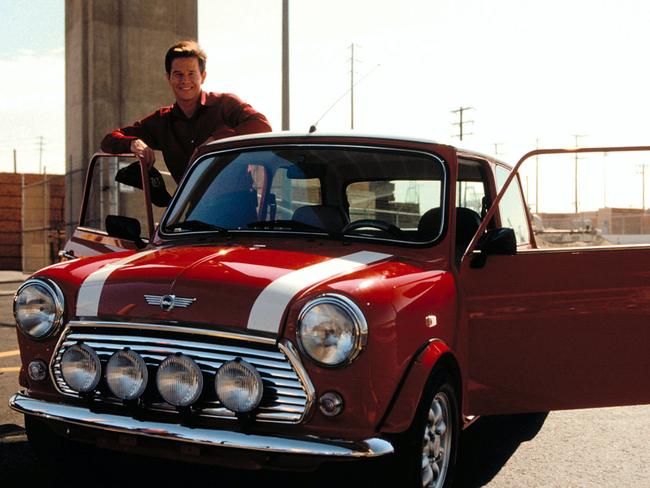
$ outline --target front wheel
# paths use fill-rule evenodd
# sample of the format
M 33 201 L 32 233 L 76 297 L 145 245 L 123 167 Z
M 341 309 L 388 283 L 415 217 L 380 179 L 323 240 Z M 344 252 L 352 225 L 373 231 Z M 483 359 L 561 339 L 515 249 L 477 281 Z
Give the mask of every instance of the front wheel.
M 444 372 L 440 371 L 432 376 L 418 408 L 416 416 L 411 427 L 397 442 L 396 456 L 399 472 L 407 478 L 407 487 L 442 488 L 451 486 L 457 455 L 460 431 L 459 410 L 455 387 L 446 378 Z

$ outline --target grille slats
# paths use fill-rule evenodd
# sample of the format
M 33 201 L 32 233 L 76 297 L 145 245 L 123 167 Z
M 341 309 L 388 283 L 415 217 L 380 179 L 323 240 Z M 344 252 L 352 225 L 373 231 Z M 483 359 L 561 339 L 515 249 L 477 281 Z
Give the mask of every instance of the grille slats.
M 287 401 L 291 398 L 295 397 L 302 398 L 306 398 L 304 391 L 300 388 L 278 388 L 273 388 L 275 394 L 279 397 L 286 397 Z
M 204 343 L 200 342 L 161 338 L 159 337 L 142 337 L 118 335 L 112 335 L 108 337 L 104 335 L 92 334 L 78 334 L 73 332 L 66 336 L 66 341 L 78 341 L 76 340 L 91 341 L 96 340 L 105 343 L 126 343 L 121 345 L 122 348 L 126 344 L 132 345 L 139 344 L 188 348 L 196 350 L 204 350 L 209 351 L 212 349 Z M 283 353 L 277 351 L 257 350 L 252 348 L 226 345 L 220 345 L 220 351 L 249 356 L 258 356 L 262 358 L 276 359 L 282 361 L 287 360 Z
M 292 423 L 296 423 L 296 414 L 278 413 L 261 413 L 257 415 L 257 419 L 261 421 L 278 422 Z
M 148 355 L 161 356 L 166 357 L 171 354 L 180 353 L 187 355 L 198 361 L 204 361 L 208 364 L 213 364 L 218 367 L 225 362 L 229 361 L 237 357 L 244 359 L 241 355 L 224 354 L 220 354 L 204 351 L 197 351 L 185 348 L 157 347 L 151 347 L 144 345 L 134 345 L 111 343 L 110 344 L 93 341 L 82 340 L 82 342 L 95 350 L 100 356 L 102 351 L 111 354 L 127 347 L 143 356 Z M 270 361 L 261 359 L 254 357 L 245 357 L 246 361 L 257 367 L 261 367 L 280 370 L 292 371 L 290 364 L 277 361 Z M 66 341 L 63 347 L 70 347 L 78 341 Z
M 94 349 L 97 353 L 104 368 L 113 353 L 127 347 L 140 354 L 149 368 L 156 368 L 170 354 L 182 353 L 192 358 L 208 378 L 213 380 L 216 370 L 225 362 L 240 358 L 254 366 L 261 375 L 264 385 L 263 399 L 255 414 L 256 420 L 270 422 L 299 423 L 306 414 L 310 403 L 310 397 L 300 377 L 285 354 L 274 345 L 250 343 L 241 346 L 225 339 L 206 337 L 205 343 L 196 341 L 196 334 L 192 334 L 189 340 L 178 339 L 178 332 L 168 338 L 158 330 L 156 334 L 147 335 L 147 330 L 126 324 L 115 324 L 111 327 L 93 327 L 85 324 L 81 326 L 68 325 L 60 342 L 51 367 L 56 386 L 62 393 L 74 396 L 79 395 L 68 387 L 61 374 L 60 361 L 66 349 L 80 342 Z M 216 399 L 200 401 L 195 406 L 201 417 L 235 418 L 235 413 L 227 409 Z M 167 404 L 159 398 L 144 398 L 144 406 L 150 410 L 177 412 L 174 407 Z M 101 390 L 96 393 L 96 400 L 112 403 L 120 403 L 106 391 Z M 212 388 L 212 382 L 208 380 L 203 388 Z

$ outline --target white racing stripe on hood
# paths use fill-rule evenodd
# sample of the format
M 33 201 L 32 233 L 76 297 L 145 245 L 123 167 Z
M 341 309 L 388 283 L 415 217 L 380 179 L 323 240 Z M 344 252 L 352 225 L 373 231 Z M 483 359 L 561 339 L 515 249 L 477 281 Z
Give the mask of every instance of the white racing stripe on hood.
M 104 284 L 112 272 L 125 266 L 130 263 L 156 251 L 156 249 L 147 251 L 138 252 L 128 257 L 102 267 L 89 275 L 83 282 L 79 290 L 76 307 L 76 315 L 79 317 L 96 317 L 98 314 L 99 301 Z
M 322 281 L 343 273 L 348 273 L 372 263 L 391 257 L 392 255 L 367 251 L 362 251 L 338 258 L 335 258 L 285 274 L 264 288 L 254 303 L 250 313 L 247 328 L 254 330 L 277 333 L 286 307 L 296 294 L 307 287 L 312 286 Z

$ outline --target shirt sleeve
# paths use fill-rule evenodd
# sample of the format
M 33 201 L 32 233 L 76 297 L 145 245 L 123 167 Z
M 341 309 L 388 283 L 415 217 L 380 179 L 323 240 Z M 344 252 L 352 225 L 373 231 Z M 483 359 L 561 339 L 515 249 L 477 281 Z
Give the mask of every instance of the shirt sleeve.
M 153 149 L 160 149 L 160 146 L 155 135 L 157 131 L 154 129 L 162 124 L 162 118 L 158 112 L 154 112 L 143 119 L 123 128 L 116 129 L 106 135 L 101 142 L 101 147 L 102 151 L 113 154 L 126 153 L 131 152 L 131 142 L 136 139 L 140 139 Z
M 244 102 L 234 94 L 225 93 L 222 99 L 222 115 L 226 126 L 219 127 L 212 132 L 211 137 L 214 139 L 219 139 L 236 135 L 242 135 L 255 133 L 270 132 L 272 129 L 267 119 L 264 115 L 257 111 L 249 104 Z

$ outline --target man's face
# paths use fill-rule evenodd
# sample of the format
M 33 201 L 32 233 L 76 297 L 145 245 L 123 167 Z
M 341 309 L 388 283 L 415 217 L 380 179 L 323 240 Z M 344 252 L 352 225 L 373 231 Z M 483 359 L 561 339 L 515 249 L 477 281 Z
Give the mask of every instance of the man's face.
M 206 76 L 205 70 L 202 74 L 199 68 L 198 58 L 193 57 L 186 58 L 177 58 L 172 61 L 170 74 L 168 80 L 173 91 L 177 101 L 191 101 L 196 99 L 200 96 L 201 88 Z

